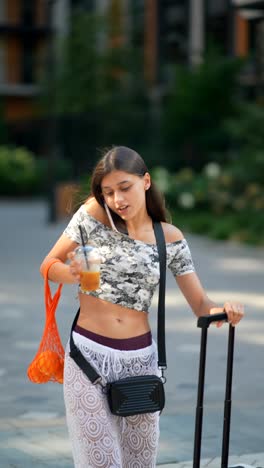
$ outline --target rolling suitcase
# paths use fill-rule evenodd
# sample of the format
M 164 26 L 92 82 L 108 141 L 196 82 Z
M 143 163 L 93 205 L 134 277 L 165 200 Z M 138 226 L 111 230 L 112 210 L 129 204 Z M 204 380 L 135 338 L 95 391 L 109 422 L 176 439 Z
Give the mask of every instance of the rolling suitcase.
M 212 322 L 223 321 L 227 321 L 227 314 L 225 312 L 201 317 L 197 320 L 197 325 L 201 330 L 200 358 L 197 397 L 197 402 L 195 422 L 194 447 L 193 460 L 193 468 L 200 468 L 200 467 L 202 432 L 203 412 L 204 388 L 206 356 L 207 338 L 207 332 L 209 327 Z M 227 356 L 226 383 L 224 409 L 224 416 L 222 442 L 221 468 L 255 468 L 245 464 L 233 465 L 232 467 L 228 467 L 229 442 L 230 434 L 231 407 L 233 364 L 234 348 L 235 326 L 229 325 L 228 347 Z

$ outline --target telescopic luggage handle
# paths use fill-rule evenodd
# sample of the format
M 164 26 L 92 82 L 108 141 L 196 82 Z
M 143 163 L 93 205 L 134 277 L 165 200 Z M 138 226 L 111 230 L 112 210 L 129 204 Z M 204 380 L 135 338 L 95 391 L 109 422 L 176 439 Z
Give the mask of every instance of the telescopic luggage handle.
M 199 317 L 197 322 L 197 326 L 202 329 L 201 332 L 200 359 L 197 398 L 196 416 L 195 423 L 194 450 L 193 459 L 193 468 L 200 468 L 201 449 L 202 431 L 203 411 L 204 389 L 205 370 L 206 358 L 207 334 L 208 329 L 211 323 L 221 321 L 227 321 L 227 312 L 215 314 Z M 228 468 L 228 457 L 230 433 L 231 405 L 232 381 L 233 367 L 234 345 L 235 327 L 229 324 L 228 349 L 227 357 L 226 380 L 223 431 L 222 446 L 222 451 L 221 468 Z
M 223 312 L 219 313 L 210 315 L 202 316 L 198 318 L 197 325 L 200 328 L 207 328 L 209 327 L 211 323 L 218 321 L 227 321 L 227 314 L 226 312 Z

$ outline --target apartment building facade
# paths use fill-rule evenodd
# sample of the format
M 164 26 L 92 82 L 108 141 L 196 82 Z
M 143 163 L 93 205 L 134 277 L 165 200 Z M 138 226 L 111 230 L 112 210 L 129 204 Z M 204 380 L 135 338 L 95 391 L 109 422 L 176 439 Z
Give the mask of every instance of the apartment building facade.
M 23 135 L 33 129 L 23 128 L 23 122 L 32 120 L 38 116 L 38 102 L 40 91 L 40 84 L 43 77 L 43 72 L 47 67 L 50 42 L 55 31 L 61 33 L 65 31 L 69 11 L 68 6 L 68 0 L 1 0 L 0 5 L 0 99 L 3 117 L 10 130 L 12 136 L 18 144 L 28 144 L 28 138 L 24 139 Z
M 194 66 L 202 60 L 205 48 L 209 40 L 215 40 L 227 54 L 246 56 L 256 49 L 260 49 L 264 41 L 259 39 L 263 30 L 264 0 L 61 0 L 0 0 L 0 99 L 6 121 L 12 123 L 34 119 L 38 114 L 38 101 L 42 74 L 48 69 L 49 49 L 54 34 L 63 34 L 67 31 L 72 11 L 76 9 L 103 12 L 113 6 L 118 4 L 123 15 L 124 28 L 127 39 L 144 50 L 144 64 L 145 76 L 150 86 L 168 77 L 171 63 L 188 63 Z M 18 132 L 13 137 L 23 144 L 23 128 L 19 137 Z M 247 76 L 247 84 L 254 87 L 254 78 Z
M 145 36 L 146 63 L 149 76 L 154 80 L 158 78 L 158 70 L 162 66 L 166 69 L 170 63 L 187 63 L 194 66 L 202 61 L 205 50 L 209 43 L 216 43 L 226 55 L 246 57 L 253 53 L 256 55 L 264 53 L 259 49 L 264 42 L 263 26 L 264 22 L 264 0 L 154 0 L 146 0 L 142 2 L 138 1 L 145 10 Z
M 5 118 L 9 121 L 25 118 L 33 116 L 35 112 L 34 105 L 35 99 L 39 92 L 38 83 L 40 79 L 41 69 L 45 60 L 45 47 L 52 31 L 48 19 L 48 3 L 41 0 L 30 1 L 16 0 L 2 0 L 0 14 L 0 94 L 3 105 Z

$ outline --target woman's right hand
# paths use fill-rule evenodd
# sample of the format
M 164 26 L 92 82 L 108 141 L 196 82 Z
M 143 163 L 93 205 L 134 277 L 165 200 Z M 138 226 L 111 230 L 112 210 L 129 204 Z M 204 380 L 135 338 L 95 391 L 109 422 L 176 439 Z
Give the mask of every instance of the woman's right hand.
M 67 258 L 70 260 L 69 267 L 71 273 L 74 278 L 76 283 L 80 283 L 81 264 L 80 262 L 75 259 L 75 253 L 74 251 L 67 253 Z

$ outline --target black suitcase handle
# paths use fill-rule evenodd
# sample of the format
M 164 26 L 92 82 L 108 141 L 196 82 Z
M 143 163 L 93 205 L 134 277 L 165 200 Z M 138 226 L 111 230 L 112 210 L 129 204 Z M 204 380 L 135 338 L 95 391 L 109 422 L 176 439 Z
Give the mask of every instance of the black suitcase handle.
M 225 312 L 221 312 L 223 313 L 220 313 L 209 315 L 199 317 L 197 322 L 197 326 L 200 328 L 207 328 L 211 325 L 210 324 L 216 321 L 227 321 L 227 313 Z
M 201 330 L 200 360 L 199 369 L 196 415 L 195 422 L 194 448 L 193 461 L 193 468 L 200 468 L 202 430 L 203 412 L 204 386 L 206 357 L 207 335 L 208 328 L 212 322 L 219 321 L 227 321 L 227 316 L 226 311 L 222 313 L 200 317 L 197 322 L 197 325 Z M 230 433 L 231 409 L 232 380 L 233 370 L 235 326 L 229 325 L 228 348 L 227 356 L 226 379 L 225 399 L 224 408 L 223 436 L 222 441 L 222 449 L 221 468 L 228 468 L 228 457 Z

